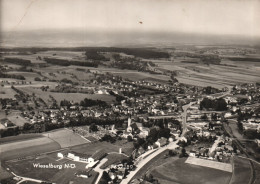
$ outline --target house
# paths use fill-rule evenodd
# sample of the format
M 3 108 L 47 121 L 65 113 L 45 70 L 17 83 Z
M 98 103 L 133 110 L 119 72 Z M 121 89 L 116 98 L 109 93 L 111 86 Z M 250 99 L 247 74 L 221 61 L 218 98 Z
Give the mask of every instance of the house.
M 259 139 L 255 139 L 255 143 L 256 143 L 259 148 L 260 146 L 260 140 Z
M 154 143 L 159 147 L 161 147 L 167 144 L 167 139 L 163 137 L 161 138 L 156 142 Z
M 62 158 L 64 158 L 64 155 L 63 154 L 59 152 L 57 155 L 57 157 Z
M 191 150 L 189 154 L 189 156 L 194 157 L 196 156 L 196 151 L 192 150 Z

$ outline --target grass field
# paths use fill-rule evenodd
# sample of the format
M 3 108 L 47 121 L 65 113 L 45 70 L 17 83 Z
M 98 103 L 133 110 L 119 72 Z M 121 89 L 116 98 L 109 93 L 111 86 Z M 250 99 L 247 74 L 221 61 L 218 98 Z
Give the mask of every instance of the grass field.
M 185 162 L 186 163 L 194 165 L 206 167 L 214 169 L 216 169 L 232 173 L 232 165 L 230 164 L 224 163 L 208 160 L 192 157 L 188 157 Z
M 77 162 L 74 162 L 66 159 L 60 160 L 57 161 L 54 157 L 51 157 L 47 155 L 43 155 L 45 156 L 38 157 L 36 160 L 35 158 L 31 159 L 23 160 L 16 162 L 7 162 L 6 165 L 8 168 L 16 174 L 20 176 L 28 177 L 56 183 L 62 183 L 66 184 L 70 182 L 71 181 L 76 184 L 87 183 L 91 184 L 96 178 L 97 173 L 93 171 L 91 171 L 92 176 L 91 177 L 87 179 L 79 178 L 74 175 L 77 171 L 82 171 L 86 170 L 85 168 L 86 164 Z M 54 165 L 61 165 L 61 169 L 55 168 L 37 168 L 32 164 L 36 164 L 38 163 L 45 165 L 51 164 Z M 64 168 L 65 164 L 75 164 L 75 168 Z
M 185 164 L 186 158 L 179 158 L 181 159 L 174 160 L 161 165 L 153 169 L 151 173 L 152 173 L 153 177 L 158 179 L 160 183 L 167 184 L 183 183 L 188 184 L 217 184 L 221 183 L 222 184 L 229 183 L 231 175 L 229 172 L 226 172 L 214 169 L 189 164 Z
M 255 179 L 254 184 L 256 184 L 260 183 L 260 166 L 259 162 L 258 164 L 254 162 L 253 161 L 255 171 L 255 175 L 256 175 Z
M 249 160 L 237 157 L 234 157 L 234 171 L 231 183 L 242 184 L 249 183 L 251 175 L 251 171 L 250 164 Z
M 60 149 L 60 145 L 52 140 L 46 137 L 43 137 L 39 138 L 31 139 L 27 140 L 19 141 L 3 144 L 0 145 L 0 150 L 1 150 L 0 154 L 1 160 L 8 160 L 18 158 L 22 158 L 24 157 L 38 154 L 55 150 Z
M 10 112 L 12 113 L 8 114 L 7 119 L 11 121 L 13 123 L 18 126 L 22 126 L 27 122 L 28 124 L 28 121 L 24 118 L 21 116 L 20 117 L 20 112 Z
M 90 155 L 94 154 L 94 153 L 102 150 L 107 153 L 114 152 L 119 152 L 119 148 L 122 148 L 122 152 L 126 154 L 126 155 L 130 155 L 132 153 L 133 149 L 133 143 L 130 142 L 125 144 L 124 145 L 123 141 L 119 141 L 113 144 L 106 142 L 100 142 L 90 143 L 82 145 L 71 147 L 70 149 L 73 151 L 88 154 L 86 155 Z
M 70 130 L 66 129 L 58 129 L 60 130 L 50 131 L 52 132 L 47 132 L 43 134 L 44 136 L 49 138 L 58 143 L 59 145 L 60 143 L 61 148 L 69 147 L 82 144 L 83 144 L 91 142 L 87 140 L 78 135 L 79 134 L 74 133 Z
M 117 154 L 113 153 L 114 154 L 109 154 L 106 158 L 109 160 L 103 164 L 103 165 L 99 168 L 104 169 L 109 166 L 109 165 L 118 163 L 123 160 L 128 158 L 130 158 L 126 156 L 121 154 Z
M 74 93 L 62 93 L 52 92 L 46 91 L 48 92 L 43 92 L 40 88 L 24 87 L 22 87 L 18 88 L 22 90 L 25 92 L 30 94 L 34 93 L 36 96 L 41 97 L 47 104 L 49 100 L 50 102 L 50 95 L 54 97 L 56 99 L 58 104 L 60 104 L 60 100 L 61 101 L 65 99 L 70 101 L 79 102 L 87 98 L 95 100 L 99 99 L 100 100 L 106 101 L 108 103 L 114 102 L 112 101 L 116 98 L 110 95 L 102 94 L 92 94 Z
M 21 141 L 25 140 L 39 138 L 43 136 L 40 134 L 20 134 L 16 136 L 12 136 L 1 138 L 0 140 L 0 144 L 10 143 L 12 142 Z
M 14 98 L 14 96 L 16 93 L 13 89 L 9 88 L 7 88 L 1 87 L 0 90 L 0 98 Z

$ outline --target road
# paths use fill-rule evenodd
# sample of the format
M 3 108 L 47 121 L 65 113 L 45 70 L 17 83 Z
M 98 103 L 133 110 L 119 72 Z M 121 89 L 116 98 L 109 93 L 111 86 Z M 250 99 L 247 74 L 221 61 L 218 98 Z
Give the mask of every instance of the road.
M 123 179 L 121 182 L 121 184 L 128 184 L 141 168 L 147 164 L 148 162 L 161 153 L 168 149 L 174 149 L 178 147 L 177 142 L 178 144 L 178 141 L 182 139 L 182 138 L 185 134 L 187 131 L 187 127 L 186 123 L 187 119 L 187 109 L 195 102 L 191 102 L 191 103 L 184 105 L 183 108 L 184 112 L 182 114 L 182 125 L 183 129 L 182 134 L 176 141 L 170 143 L 166 146 L 162 147 L 155 151 L 145 158 L 143 159 L 136 165 L 136 169 L 134 171 L 130 171 L 129 175 L 127 175 L 127 178 Z
M 19 184 L 26 181 L 30 181 L 38 183 L 41 183 L 45 181 L 30 178 L 26 177 L 22 177 L 15 174 L 16 173 L 11 172 L 15 177 L 19 178 L 20 181 L 16 183 Z
M 98 184 L 100 179 L 101 179 L 102 175 L 103 175 L 103 171 L 105 171 L 105 170 L 100 168 L 104 163 L 108 161 L 108 159 L 107 158 L 103 158 L 100 162 L 93 170 L 99 173 L 98 178 L 96 180 L 95 184 Z

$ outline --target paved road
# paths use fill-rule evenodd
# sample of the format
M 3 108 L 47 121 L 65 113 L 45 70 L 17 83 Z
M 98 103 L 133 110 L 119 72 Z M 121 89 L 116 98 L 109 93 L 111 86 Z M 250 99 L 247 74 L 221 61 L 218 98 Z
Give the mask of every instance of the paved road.
M 187 124 L 186 126 L 187 116 L 187 110 L 194 102 L 190 102 L 192 103 L 183 106 L 183 108 L 184 112 L 182 113 L 183 121 L 182 120 L 183 129 L 181 137 L 180 137 L 175 141 L 171 143 L 164 147 L 162 147 L 152 153 L 144 159 L 143 159 L 136 165 L 136 169 L 134 171 L 130 171 L 129 175 L 127 175 L 127 178 L 123 179 L 121 182 L 121 184 L 128 184 L 141 168 L 145 165 L 152 159 L 164 151 L 168 149 L 174 149 L 178 147 L 177 143 L 185 134 L 187 130 Z

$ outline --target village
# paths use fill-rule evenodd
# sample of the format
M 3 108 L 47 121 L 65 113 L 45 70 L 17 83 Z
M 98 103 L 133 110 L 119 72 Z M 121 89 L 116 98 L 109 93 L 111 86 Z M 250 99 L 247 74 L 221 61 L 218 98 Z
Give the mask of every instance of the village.
M 19 118 L 27 120 L 21 127 L 9 120 L 1 121 L 1 136 L 4 137 L 27 132 L 38 133 L 65 127 L 87 140 L 95 141 L 105 141 L 113 143 L 119 140 L 125 140 L 133 143 L 134 150 L 129 158 L 113 163 L 100 171 L 104 173 L 97 179 L 106 180 L 110 183 L 119 183 L 138 167 L 139 162 L 162 148 L 169 149 L 168 156 L 177 155 L 181 157 L 192 157 L 224 163 L 230 163 L 234 155 L 244 155 L 243 151 L 234 142 L 228 133 L 225 127 L 230 121 L 237 121 L 237 127 L 246 138 L 247 133 L 259 148 L 260 144 L 260 126 L 259 107 L 260 97 L 259 92 L 260 88 L 259 84 L 253 84 L 237 85 L 231 88 L 224 88 L 220 90 L 209 87 L 200 87 L 181 84 L 176 82 L 172 85 L 153 82 L 127 80 L 108 74 L 100 81 L 101 74 L 96 74 L 96 80 L 90 81 L 98 87 L 89 88 L 87 93 L 112 95 L 116 97 L 115 103 L 109 104 L 101 100 L 84 99 L 79 103 L 64 99 L 58 104 L 55 98 L 51 97 L 52 101 L 49 105 L 38 98 L 19 89 L 19 85 L 27 84 L 9 83 L 2 81 L 2 85 L 10 85 L 17 93 L 14 99 L 1 99 L 2 110 L 7 114 L 20 110 Z M 86 178 L 90 177 L 89 173 L 92 169 L 97 170 L 97 166 L 106 157 L 107 153 L 101 152 L 90 157 L 79 152 L 58 152 L 57 159 L 67 159 L 71 161 L 85 163 L 87 169 L 75 174 L 79 177 Z M 69 89 L 81 90 L 74 84 L 61 83 L 55 87 L 55 91 Z M 44 90 L 51 90 L 46 86 L 39 86 Z M 117 154 L 125 154 L 120 148 Z M 183 106 L 190 104 L 184 111 Z M 23 104 L 17 103 L 17 100 L 23 101 Z M 173 149 L 169 148 L 176 143 Z M 18 106 L 27 107 L 22 109 Z

